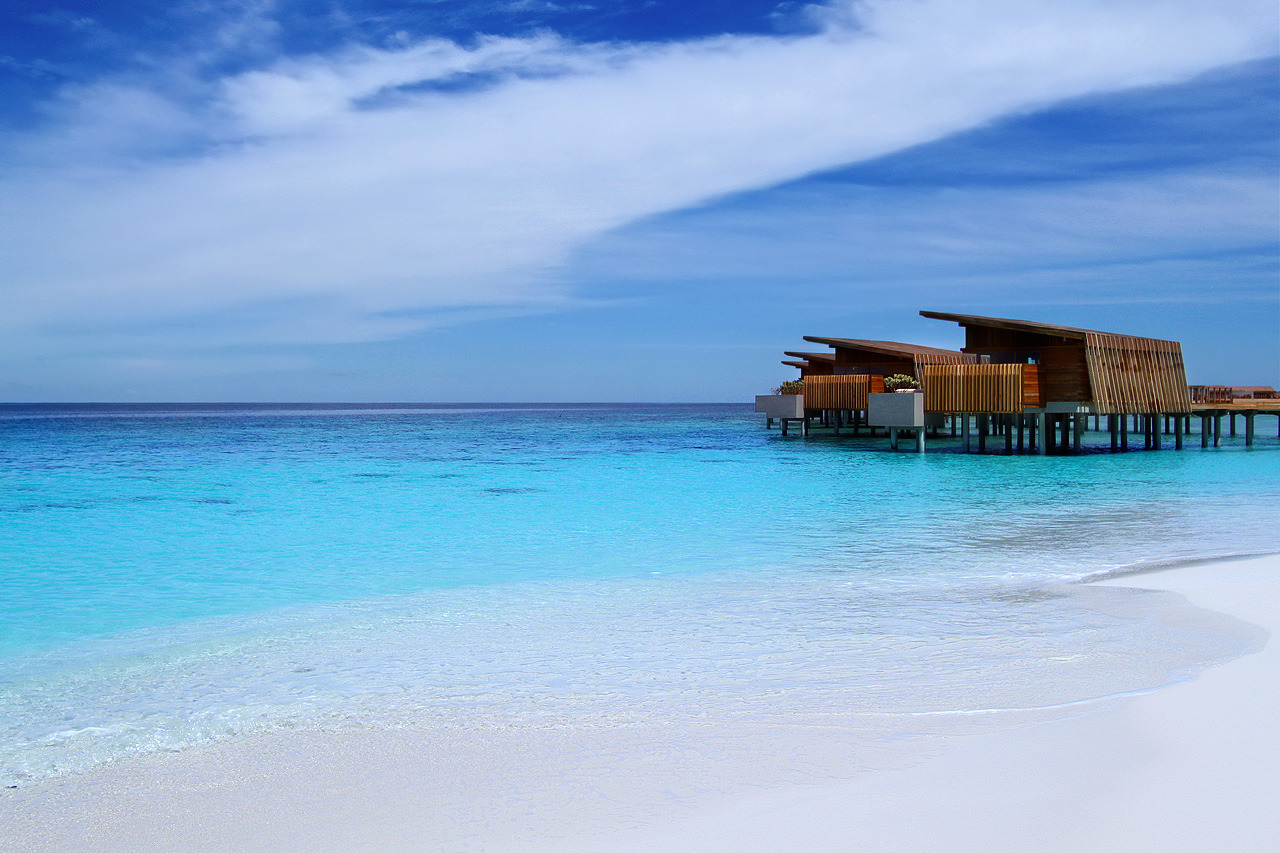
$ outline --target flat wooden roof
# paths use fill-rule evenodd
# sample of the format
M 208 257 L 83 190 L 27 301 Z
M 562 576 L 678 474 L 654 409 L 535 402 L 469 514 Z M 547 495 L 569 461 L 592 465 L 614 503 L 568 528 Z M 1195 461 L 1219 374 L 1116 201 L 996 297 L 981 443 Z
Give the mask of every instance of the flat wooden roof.
M 804 340 L 829 346 L 834 348 L 857 349 L 902 358 L 914 358 L 918 356 L 949 356 L 958 359 L 963 355 L 958 351 L 901 342 L 874 340 L 835 338 L 812 336 L 804 336 Z
M 927 318 L 956 322 L 963 326 L 984 326 L 1038 334 L 1055 335 L 1061 337 L 1085 340 L 1090 336 L 1105 336 L 1111 338 L 1131 338 L 1137 340 L 1162 340 L 1152 338 L 1086 329 L 1032 321 L 933 311 L 919 311 L 920 315 Z
M 830 352 L 826 353 L 813 353 L 805 352 L 785 351 L 784 354 L 795 358 L 803 359 L 809 362 L 819 361 L 824 362 L 835 362 L 835 354 Z

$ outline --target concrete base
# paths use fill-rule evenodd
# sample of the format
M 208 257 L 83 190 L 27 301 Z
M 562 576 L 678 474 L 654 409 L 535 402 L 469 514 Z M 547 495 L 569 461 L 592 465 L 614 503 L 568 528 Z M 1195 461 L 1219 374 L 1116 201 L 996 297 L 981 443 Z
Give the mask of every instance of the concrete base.
M 764 414 L 773 419 L 798 419 L 804 417 L 804 395 L 756 395 L 755 412 Z

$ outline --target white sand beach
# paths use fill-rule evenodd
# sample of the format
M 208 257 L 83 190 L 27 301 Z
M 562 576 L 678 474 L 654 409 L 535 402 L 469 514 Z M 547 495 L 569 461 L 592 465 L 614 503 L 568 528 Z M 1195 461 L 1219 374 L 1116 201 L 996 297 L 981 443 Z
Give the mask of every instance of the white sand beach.
M 450 730 L 446 738 L 409 727 L 392 731 L 284 733 L 115 763 L 91 772 L 0 792 L 0 849 L 18 851 L 349 850 L 978 851 L 1006 850 L 1245 851 L 1274 849 L 1280 830 L 1280 651 L 1269 641 L 1261 651 L 1204 671 L 1192 680 L 1140 695 L 1096 701 L 1050 713 L 1005 714 L 941 736 L 927 725 L 896 743 L 842 736 L 812 725 L 784 733 L 710 721 L 694 730 L 541 728 L 505 732 Z M 1274 635 L 1280 628 L 1280 555 L 1202 563 L 1114 579 L 1103 583 L 1174 591 L 1199 606 L 1243 619 Z

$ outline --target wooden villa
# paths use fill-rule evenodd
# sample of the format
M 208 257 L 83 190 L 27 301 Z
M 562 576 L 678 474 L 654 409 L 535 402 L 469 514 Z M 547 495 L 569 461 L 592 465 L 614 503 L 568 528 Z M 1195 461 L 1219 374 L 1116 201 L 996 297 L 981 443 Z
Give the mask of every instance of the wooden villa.
M 1131 428 L 1149 450 L 1161 448 L 1161 434 L 1173 433 L 1175 446 L 1181 448 L 1193 414 L 1201 416 L 1201 446 L 1220 443 L 1222 414 L 1230 415 L 1231 435 L 1235 435 L 1236 409 L 1246 417 L 1246 444 L 1253 444 L 1253 415 L 1260 413 L 1280 415 L 1280 405 L 1269 387 L 1188 386 L 1179 342 L 1029 321 L 922 310 L 921 316 L 958 323 L 965 331 L 965 345 L 957 351 L 890 341 L 805 336 L 804 340 L 832 347 L 830 354 L 788 352 L 804 361 L 784 363 L 801 368 L 804 392 L 787 421 L 800 421 L 806 432 L 811 418 L 839 433 L 842 426 L 886 428 L 895 447 L 899 431 L 915 432 L 918 450 L 924 450 L 924 432 L 950 424 L 952 437 L 959 433 L 968 452 L 976 435 L 979 452 L 986 450 L 988 437 L 1003 437 L 1005 451 L 1080 452 L 1090 416 L 1099 430 L 1105 417 L 1112 450 L 1128 450 Z M 920 386 L 919 400 L 896 400 L 884 392 L 884 377 L 893 374 L 912 376 Z

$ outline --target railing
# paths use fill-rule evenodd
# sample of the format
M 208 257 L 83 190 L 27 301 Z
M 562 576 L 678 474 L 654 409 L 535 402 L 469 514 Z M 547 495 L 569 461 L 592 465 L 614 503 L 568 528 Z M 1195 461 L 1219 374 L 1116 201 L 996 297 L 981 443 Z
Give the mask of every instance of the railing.
M 1225 386 L 1190 385 L 1188 389 L 1191 401 L 1195 403 L 1230 403 L 1234 398 L 1233 388 Z
M 1020 413 L 1029 408 L 1037 408 L 1044 405 L 1040 388 L 1040 367 L 1036 365 L 1012 364 L 932 364 L 921 366 L 921 381 L 924 391 L 924 407 L 926 412 L 1000 413 Z
M 804 404 L 806 409 L 863 410 L 867 408 L 868 393 L 884 392 L 883 376 L 855 375 L 812 376 L 805 378 L 804 393 Z

